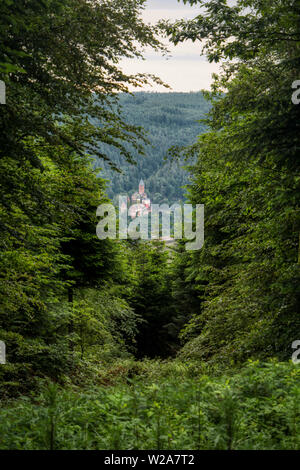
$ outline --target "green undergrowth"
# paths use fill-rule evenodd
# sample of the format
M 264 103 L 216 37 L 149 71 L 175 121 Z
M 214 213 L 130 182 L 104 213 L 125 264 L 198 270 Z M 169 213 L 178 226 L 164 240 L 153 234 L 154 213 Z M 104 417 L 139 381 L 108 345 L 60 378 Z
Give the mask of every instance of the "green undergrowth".
M 0 410 L 0 449 L 60 449 L 113 450 L 146 449 L 172 450 L 185 449 L 300 449 L 300 367 L 291 363 L 270 362 L 266 363 L 250 362 L 239 370 L 227 371 L 207 371 L 208 366 L 175 362 L 148 361 L 142 362 L 125 361 L 114 364 L 99 376 L 99 384 L 88 384 L 83 388 L 72 384 L 62 387 L 52 382 L 41 383 L 39 391 L 29 396 L 2 403 Z

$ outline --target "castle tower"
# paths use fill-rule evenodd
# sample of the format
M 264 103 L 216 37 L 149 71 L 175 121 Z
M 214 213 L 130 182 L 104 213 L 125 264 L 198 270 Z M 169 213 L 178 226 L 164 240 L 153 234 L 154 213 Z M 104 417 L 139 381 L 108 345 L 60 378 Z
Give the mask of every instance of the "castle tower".
M 145 191 L 145 187 L 144 182 L 141 178 L 139 185 L 139 194 L 142 195 L 143 195 Z

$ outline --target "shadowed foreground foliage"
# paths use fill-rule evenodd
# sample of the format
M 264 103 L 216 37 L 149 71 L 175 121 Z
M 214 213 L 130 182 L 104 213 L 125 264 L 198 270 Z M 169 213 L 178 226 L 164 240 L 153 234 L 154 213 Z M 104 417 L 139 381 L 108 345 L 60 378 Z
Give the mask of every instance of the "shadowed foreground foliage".
M 98 378 L 102 382 L 111 382 L 107 387 L 96 386 L 79 391 L 72 388 L 61 389 L 52 382 L 42 386 L 41 392 L 30 399 L 24 397 L 11 404 L 7 403 L 0 411 L 0 449 L 79 449 L 89 450 L 152 449 L 193 449 L 300 449 L 300 419 L 299 408 L 300 388 L 299 383 L 300 369 L 292 364 L 271 362 L 267 363 L 250 362 L 238 373 L 222 373 L 210 370 L 204 365 L 194 363 L 186 364 L 178 362 L 168 363 L 154 362 L 134 363 L 130 361 L 118 364 Z

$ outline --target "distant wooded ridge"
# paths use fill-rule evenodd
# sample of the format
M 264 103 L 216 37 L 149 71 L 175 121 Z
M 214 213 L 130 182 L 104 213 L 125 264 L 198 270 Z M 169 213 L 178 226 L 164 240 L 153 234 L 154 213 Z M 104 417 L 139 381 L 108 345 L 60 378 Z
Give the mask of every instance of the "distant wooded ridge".
M 178 93 L 138 92 L 132 95 L 120 94 L 120 103 L 122 107 L 122 114 L 125 121 L 130 124 L 141 126 L 146 130 L 150 145 L 145 146 L 145 156 L 139 155 L 136 149 L 132 151 L 133 158 L 137 162 L 135 166 L 125 162 L 116 148 L 102 145 L 101 150 L 124 172 L 120 174 L 112 170 L 100 160 L 96 162 L 96 167 L 103 168 L 102 176 L 109 180 L 107 191 L 110 198 L 114 198 L 122 192 L 131 195 L 137 190 L 140 178 L 144 178 L 146 190 L 154 203 L 160 203 L 167 202 L 172 203 L 185 200 L 185 189 L 182 187 L 188 183 L 188 173 L 184 168 L 185 162 L 172 163 L 165 160 L 168 150 L 172 146 L 183 146 L 191 144 L 196 140 L 198 135 L 205 131 L 205 125 L 198 120 L 203 119 L 210 108 L 210 103 L 205 100 L 202 92 Z

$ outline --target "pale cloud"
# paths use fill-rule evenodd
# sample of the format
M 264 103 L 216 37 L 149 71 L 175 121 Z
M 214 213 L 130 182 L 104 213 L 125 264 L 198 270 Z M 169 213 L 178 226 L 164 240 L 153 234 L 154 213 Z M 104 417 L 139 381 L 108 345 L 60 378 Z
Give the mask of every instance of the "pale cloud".
M 195 15 L 195 9 L 190 8 L 190 9 L 175 10 L 159 9 L 147 9 L 144 11 L 142 15 L 145 22 L 151 23 L 155 23 L 161 19 L 167 19 L 176 20 L 181 18 L 190 19 L 194 17 Z M 199 10 L 197 8 L 196 15 Z
M 163 81 L 171 86 L 171 90 L 168 90 L 163 87 L 156 84 L 152 87 L 150 85 L 142 87 L 144 91 L 156 91 L 160 92 L 173 91 L 180 92 L 199 91 L 203 89 L 208 90 L 210 86 L 212 73 L 217 73 L 219 69 L 218 64 L 211 64 L 199 57 L 192 60 L 185 58 L 182 60 L 175 58 L 168 61 L 151 59 L 153 60 L 140 61 L 133 70 L 132 61 L 123 61 L 123 68 L 126 73 L 133 73 L 133 72 L 153 74 L 161 78 Z
M 209 89 L 212 82 L 212 74 L 217 73 L 220 67 L 218 64 L 210 64 L 203 55 L 201 57 L 201 47 L 200 43 L 194 43 L 191 41 L 187 41 L 176 46 L 165 40 L 163 41 L 167 46 L 170 53 L 167 58 L 146 48 L 144 56 L 146 60 L 130 59 L 122 60 L 122 67 L 124 71 L 129 74 L 142 73 L 149 73 L 159 76 L 162 80 L 170 85 L 173 91 L 183 92 L 196 91 L 203 89 Z M 146 8 L 143 13 L 143 18 L 145 22 L 154 24 L 161 19 L 167 19 L 174 20 L 183 18 L 190 19 L 196 16 L 200 11 L 198 7 L 190 7 L 174 0 L 149 0 Z M 142 90 L 149 91 L 166 91 L 166 89 L 154 83 L 154 87 L 146 86 Z

